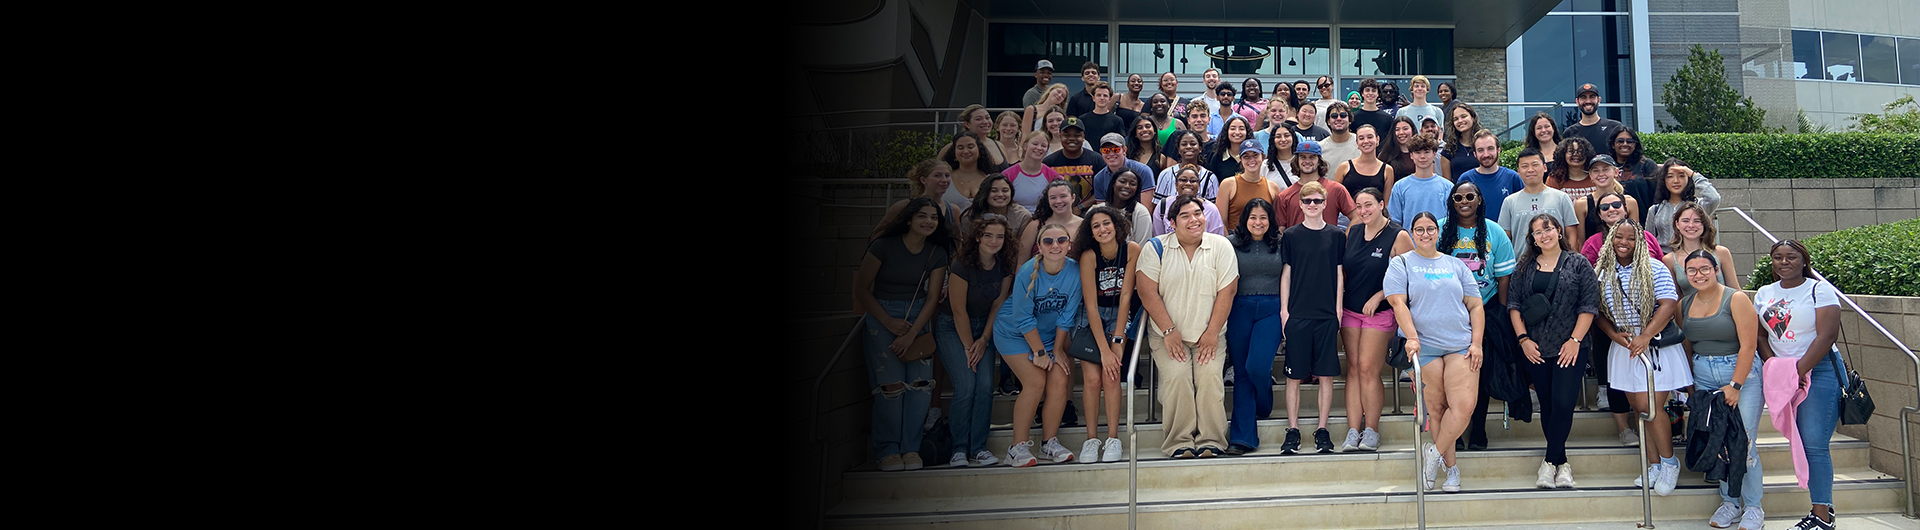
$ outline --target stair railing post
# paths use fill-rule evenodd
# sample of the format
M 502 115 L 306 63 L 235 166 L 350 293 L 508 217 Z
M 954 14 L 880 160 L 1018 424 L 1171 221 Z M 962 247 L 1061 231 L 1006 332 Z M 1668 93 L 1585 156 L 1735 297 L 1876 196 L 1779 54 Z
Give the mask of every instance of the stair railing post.
M 1416 499 L 1417 527 L 1421 530 L 1425 530 L 1425 509 L 1424 492 L 1427 488 L 1424 475 L 1426 453 L 1421 434 L 1428 421 L 1437 421 L 1437 419 L 1429 420 L 1426 416 L 1428 410 L 1421 387 L 1423 380 L 1420 362 L 1417 357 L 1413 359 L 1413 380 L 1410 386 L 1416 396 L 1414 430 L 1415 451 L 1414 468 Z M 1395 377 L 1396 401 L 1398 384 Z
M 1656 528 L 1651 518 L 1651 490 L 1654 478 L 1648 473 L 1649 463 L 1647 456 L 1648 442 L 1646 424 L 1651 419 L 1656 405 L 1651 401 L 1654 385 L 1654 368 L 1650 357 L 1657 354 L 1657 346 L 1651 346 L 1649 351 L 1639 356 L 1646 372 L 1647 380 L 1647 411 L 1636 415 L 1639 426 L 1640 447 L 1638 452 L 1641 460 L 1641 480 L 1643 492 L 1643 521 L 1638 527 L 1649 529 Z
M 1124 385 L 1128 389 L 1127 410 L 1126 416 L 1129 439 L 1128 446 L 1133 450 L 1129 453 L 1128 530 L 1137 530 L 1137 495 L 1138 487 L 1137 483 L 1138 459 L 1137 430 L 1135 422 L 1135 401 L 1132 391 L 1139 361 L 1139 353 L 1147 325 L 1139 325 L 1136 330 L 1133 347 Z

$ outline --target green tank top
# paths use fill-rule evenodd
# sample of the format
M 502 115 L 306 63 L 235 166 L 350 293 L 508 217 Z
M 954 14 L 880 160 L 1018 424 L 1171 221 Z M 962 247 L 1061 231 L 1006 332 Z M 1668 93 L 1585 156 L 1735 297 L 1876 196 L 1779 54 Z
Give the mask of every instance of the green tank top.
M 1690 309 L 1698 293 L 1688 295 L 1682 299 L 1680 310 L 1685 317 L 1683 328 L 1687 339 L 1692 342 L 1694 353 L 1699 356 L 1723 356 L 1738 354 L 1740 343 L 1736 324 L 1730 312 L 1731 289 L 1724 286 L 1718 312 L 1711 316 L 1703 318 L 1693 318 Z

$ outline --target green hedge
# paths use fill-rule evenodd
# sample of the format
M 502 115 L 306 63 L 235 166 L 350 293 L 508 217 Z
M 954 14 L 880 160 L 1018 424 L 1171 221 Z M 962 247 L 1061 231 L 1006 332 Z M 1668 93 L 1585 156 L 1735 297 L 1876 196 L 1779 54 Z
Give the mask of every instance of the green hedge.
M 1803 241 L 1811 253 L 1813 266 L 1840 290 L 1849 294 L 1897 296 L 1920 296 L 1920 218 L 1860 227 L 1816 236 Z M 1759 260 L 1747 288 L 1755 289 L 1775 281 L 1769 257 L 1762 255 Z
M 1851 133 L 1833 134 L 1714 134 L 1648 133 L 1641 135 L 1647 157 L 1658 163 L 1670 156 L 1685 160 L 1695 169 L 1712 178 L 1901 178 L 1914 177 L 1914 168 L 1920 167 L 1920 135 Z M 1518 148 L 1502 151 L 1502 165 L 1513 168 Z

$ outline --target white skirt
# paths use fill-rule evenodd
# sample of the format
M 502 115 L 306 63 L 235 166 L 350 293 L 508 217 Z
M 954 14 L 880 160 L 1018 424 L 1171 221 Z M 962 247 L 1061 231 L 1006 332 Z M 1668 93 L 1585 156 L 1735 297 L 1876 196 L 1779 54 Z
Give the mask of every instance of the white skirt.
M 1658 369 L 1654 372 L 1655 391 L 1670 391 L 1694 384 L 1691 369 L 1682 344 L 1663 348 L 1649 347 L 1649 354 L 1654 355 Z M 1608 375 L 1610 388 L 1628 392 L 1646 392 L 1647 379 L 1646 368 L 1641 359 L 1631 357 L 1628 349 L 1610 341 Z

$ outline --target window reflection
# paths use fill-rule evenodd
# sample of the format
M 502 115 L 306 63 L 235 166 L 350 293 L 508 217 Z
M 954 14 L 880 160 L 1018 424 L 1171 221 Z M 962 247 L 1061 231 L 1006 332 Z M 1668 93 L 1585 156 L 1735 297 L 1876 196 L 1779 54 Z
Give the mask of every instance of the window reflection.
M 1863 77 L 1865 81 L 1879 83 L 1899 83 L 1899 62 L 1896 57 L 1895 38 L 1883 36 L 1871 36 L 1861 35 L 1860 40 L 1862 59 Z
M 1858 82 L 1862 80 L 1859 70 L 1860 59 L 1859 36 L 1854 34 L 1823 32 L 1824 69 L 1823 74 L 1825 79 L 1837 81 Z
M 1825 79 L 1823 72 L 1823 60 L 1821 56 L 1821 45 L 1819 32 L 1802 30 L 1793 30 L 1792 35 L 1794 78 L 1805 79 Z

